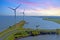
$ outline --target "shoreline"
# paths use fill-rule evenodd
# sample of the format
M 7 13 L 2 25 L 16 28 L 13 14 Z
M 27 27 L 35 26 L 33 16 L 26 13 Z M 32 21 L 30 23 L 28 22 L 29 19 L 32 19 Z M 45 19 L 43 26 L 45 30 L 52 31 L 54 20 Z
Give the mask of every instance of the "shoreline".
M 24 38 L 32 37 L 43 36 L 47 36 L 45 35 L 38 35 L 36 36 L 30 36 L 19 38 L 14 39 L 14 40 L 18 40 Z M 56 35 L 54 36 L 59 36 L 60 35 Z M 54 35 L 52 33 L 53 37 Z M 47 35 L 50 36 L 51 36 L 51 35 Z

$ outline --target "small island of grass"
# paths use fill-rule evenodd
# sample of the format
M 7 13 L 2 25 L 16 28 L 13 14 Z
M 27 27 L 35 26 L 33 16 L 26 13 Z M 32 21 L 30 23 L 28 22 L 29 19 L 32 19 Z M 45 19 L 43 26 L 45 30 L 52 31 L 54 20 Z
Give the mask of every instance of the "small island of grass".
M 60 19 L 56 18 L 43 18 L 43 20 L 46 20 L 55 22 L 59 24 L 60 24 Z

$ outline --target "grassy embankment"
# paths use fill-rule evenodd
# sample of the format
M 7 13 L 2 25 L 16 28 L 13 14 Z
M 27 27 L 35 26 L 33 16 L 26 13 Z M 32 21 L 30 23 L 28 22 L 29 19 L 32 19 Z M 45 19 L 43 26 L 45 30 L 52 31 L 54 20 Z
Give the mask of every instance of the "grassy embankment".
M 16 34 L 16 33 L 21 31 L 22 29 L 24 32 L 24 28 L 21 27 L 25 24 L 25 21 L 22 21 L 14 25 L 9 27 L 9 28 L 5 30 L 0 33 L 0 38 L 2 38 L 4 40 L 14 40 L 14 34 Z M 5 35 L 6 37 L 4 37 Z M 6 35 L 7 35 L 8 36 L 6 36 Z
M 26 22 L 24 21 L 22 21 L 18 23 L 12 26 L 11 26 L 5 30 L 0 33 L 0 38 L 2 38 L 4 40 L 14 40 L 15 38 L 19 38 L 26 37 L 32 35 L 29 33 L 33 33 L 31 34 L 36 35 L 40 33 L 36 30 L 34 30 L 29 28 L 27 29 L 23 28 L 23 27 Z
M 40 29 L 36 29 L 36 30 L 30 29 L 30 28 L 27 28 L 27 29 L 26 28 L 23 28 L 23 27 L 26 22 L 25 21 L 22 21 L 12 26 L 11 26 L 7 29 L 1 32 L 0 32 L 0 38 L 3 38 L 3 40 L 14 40 L 15 38 L 23 38 L 23 37 L 31 36 L 32 34 L 34 37 L 35 35 L 39 35 L 40 34 L 40 32 L 56 32 L 55 30 L 45 30 L 45 29 L 40 30 Z M 57 31 L 57 32 L 59 32 Z M 58 33 L 59 34 L 59 33 Z M 7 36 L 6 35 L 7 35 Z M 5 37 L 4 37 L 5 36 Z
M 55 22 L 59 24 L 60 24 L 60 19 L 54 18 L 43 18 L 43 20 L 46 20 Z M 56 33 L 59 34 L 60 34 L 60 29 L 56 29 Z

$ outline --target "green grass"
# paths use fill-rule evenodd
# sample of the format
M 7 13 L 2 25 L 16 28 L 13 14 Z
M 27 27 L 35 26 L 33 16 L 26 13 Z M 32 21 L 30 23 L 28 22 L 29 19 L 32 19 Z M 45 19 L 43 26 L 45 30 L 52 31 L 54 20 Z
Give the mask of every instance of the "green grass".
M 56 29 L 57 34 L 60 35 L 60 29 Z
M 14 25 L 9 27 L 9 28 L 5 30 L 0 33 L 0 38 L 3 37 L 11 32 L 12 32 L 14 33 L 12 34 L 11 34 L 5 38 L 4 39 L 4 40 L 8 38 L 9 40 L 12 39 L 13 39 L 13 35 L 18 32 L 14 32 L 15 31 L 24 30 L 23 25 L 24 27 L 25 21 L 20 21 L 20 22 Z
M 54 18 L 43 18 L 43 20 L 46 20 L 55 22 L 59 24 L 60 24 L 60 19 Z
M 19 38 L 28 36 L 31 35 L 24 31 L 20 32 L 17 32 L 15 35 L 15 37 Z
M 36 30 L 33 30 L 32 33 L 34 36 L 40 34 L 40 31 Z
M 3 40 L 14 40 L 15 38 L 14 39 L 14 34 L 12 34 L 10 35 Z

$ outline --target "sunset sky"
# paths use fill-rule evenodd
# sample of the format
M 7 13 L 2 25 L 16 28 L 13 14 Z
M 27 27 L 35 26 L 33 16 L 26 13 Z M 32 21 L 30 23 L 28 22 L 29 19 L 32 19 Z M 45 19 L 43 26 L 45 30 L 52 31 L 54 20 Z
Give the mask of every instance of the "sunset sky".
M 60 16 L 60 0 L 0 0 L 0 15 L 9 16 L 13 16 L 14 15 L 14 11 L 8 8 L 8 7 L 15 8 L 20 4 L 20 6 L 17 10 L 17 14 L 15 15 L 19 16 L 22 15 L 23 10 L 25 9 L 25 15 L 28 16 Z

